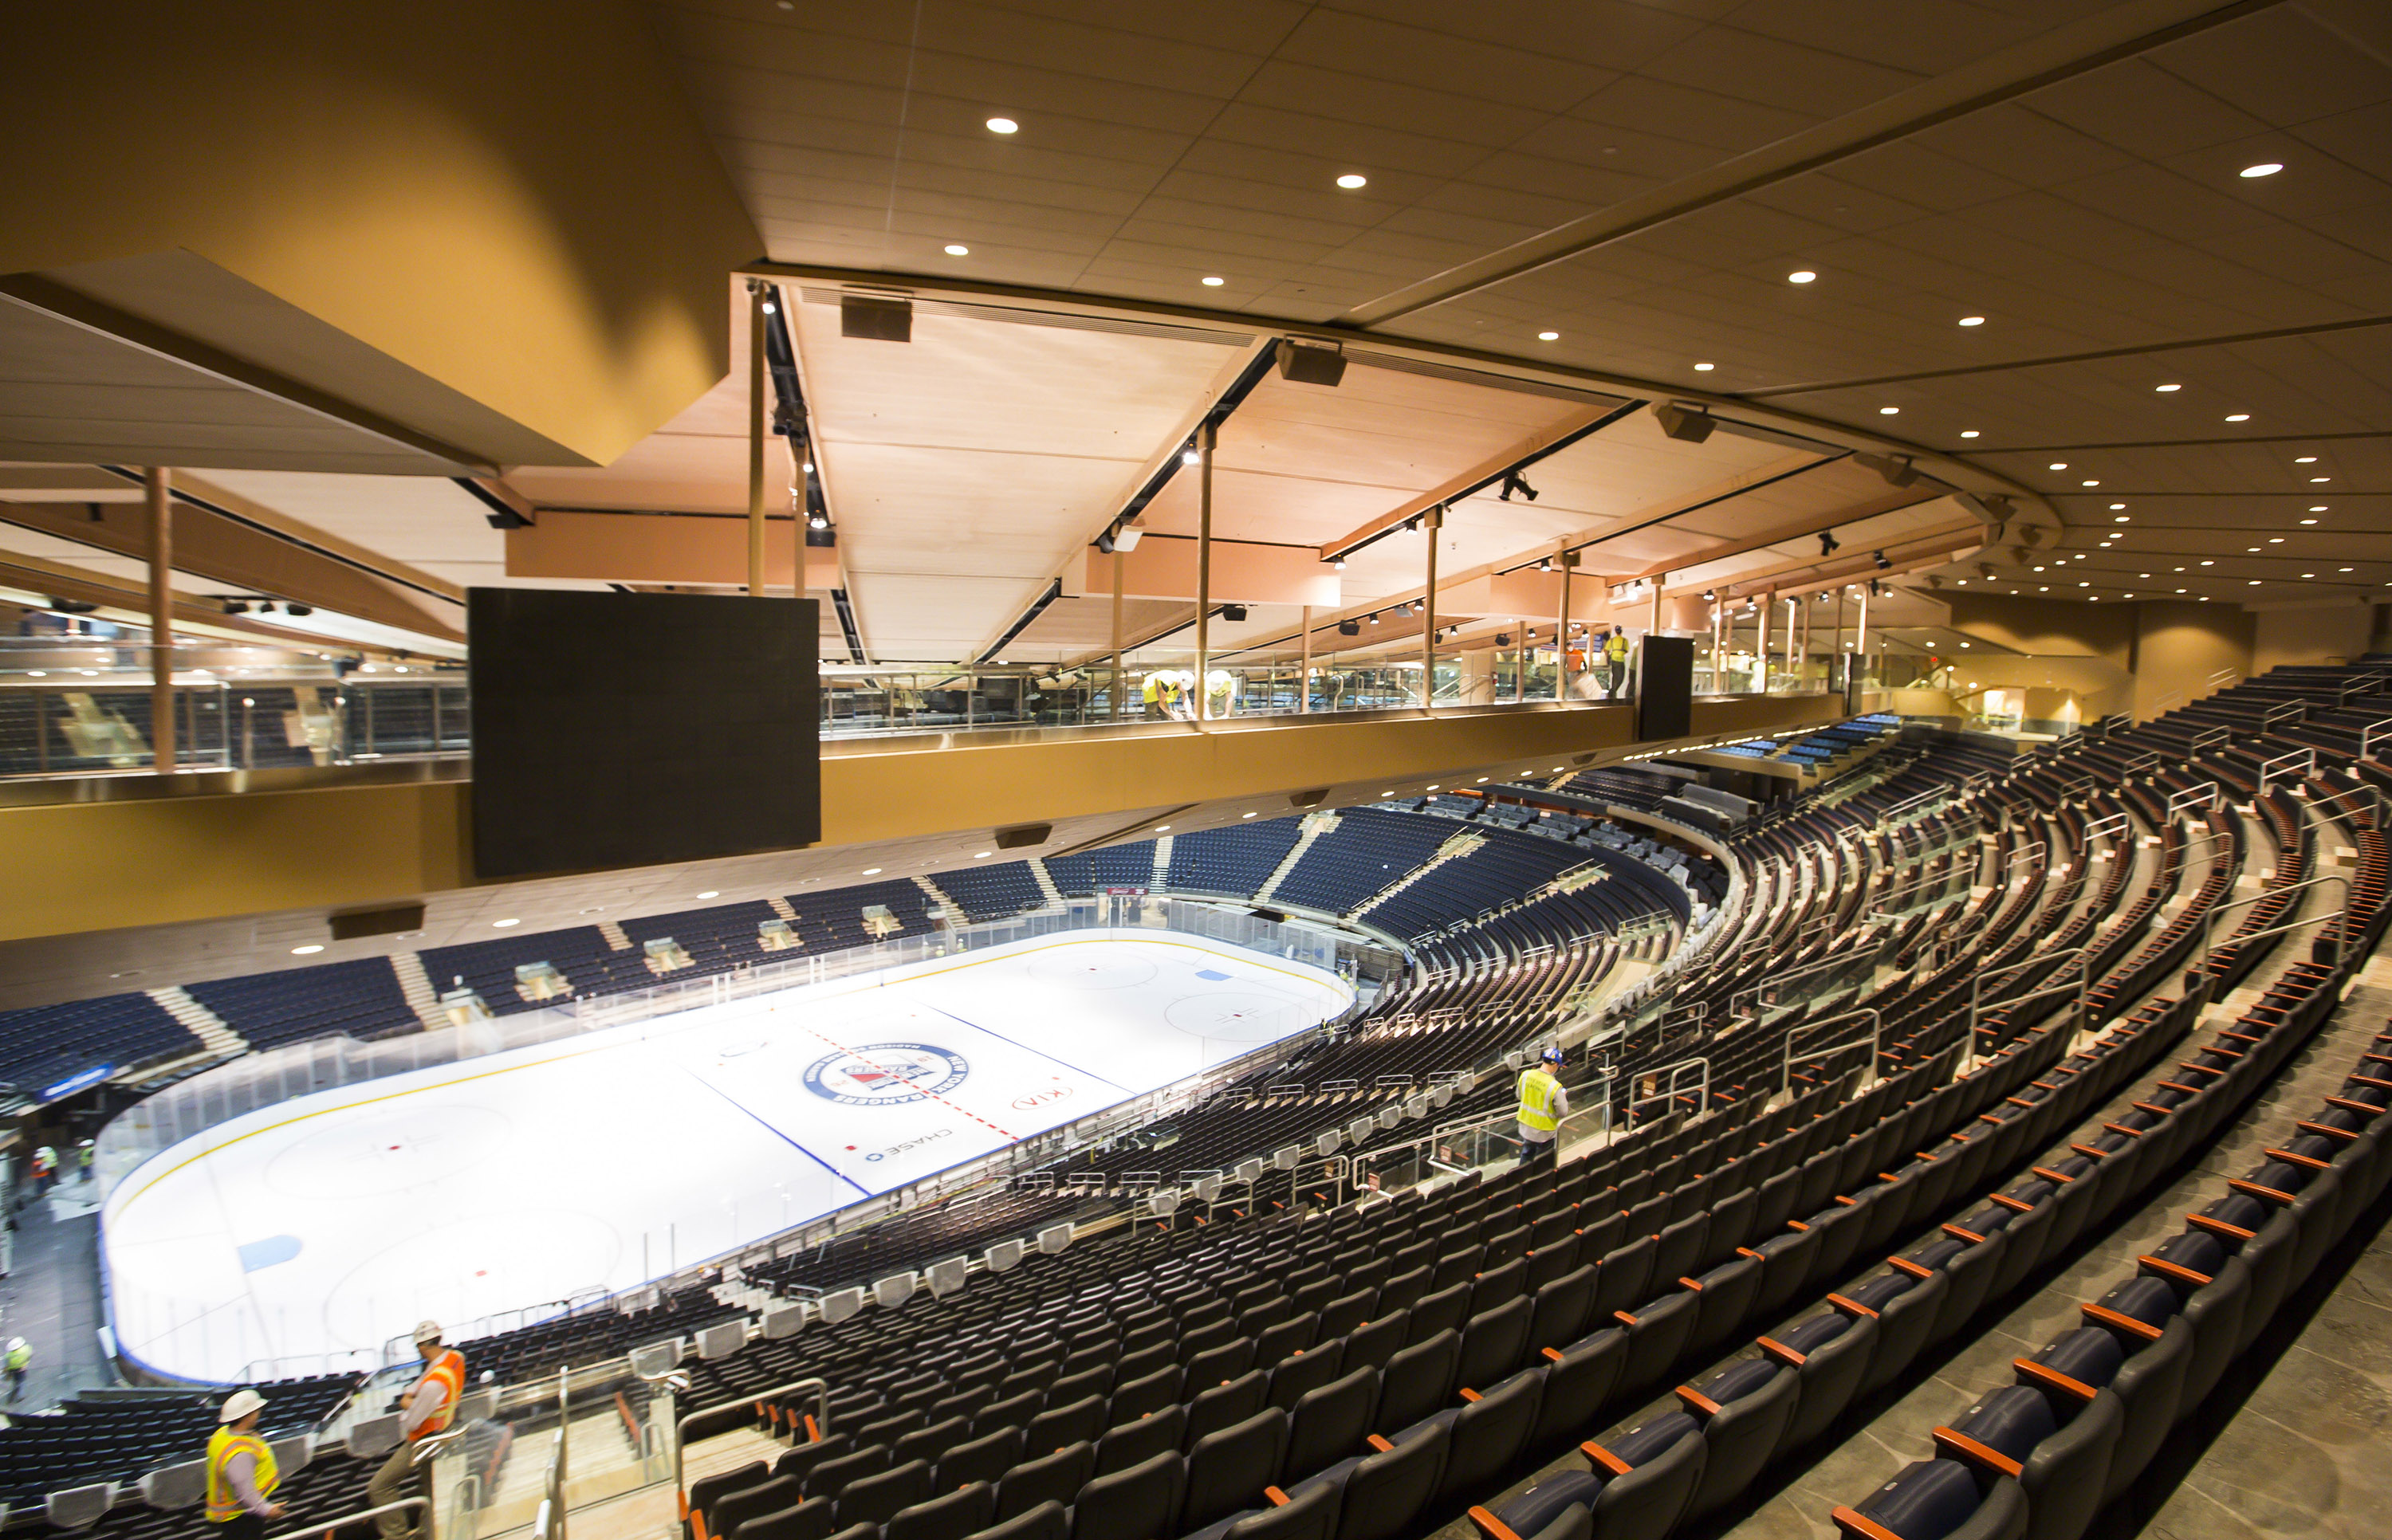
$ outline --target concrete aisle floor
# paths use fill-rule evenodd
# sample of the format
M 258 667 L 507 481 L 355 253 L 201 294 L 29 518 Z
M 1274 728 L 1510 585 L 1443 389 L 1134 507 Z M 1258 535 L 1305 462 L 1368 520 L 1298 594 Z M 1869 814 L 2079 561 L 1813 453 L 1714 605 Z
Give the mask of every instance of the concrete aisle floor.
M 84 1387 L 114 1383 L 97 1333 L 102 1322 L 97 1252 L 98 1214 L 91 1205 L 92 1184 L 84 1179 L 58 1186 L 46 1197 L 28 1201 L 18 1214 L 10 1273 L 0 1284 L 0 1341 L 21 1335 L 34 1350 L 23 1396 L 1 1409 L 15 1415 L 47 1409 Z

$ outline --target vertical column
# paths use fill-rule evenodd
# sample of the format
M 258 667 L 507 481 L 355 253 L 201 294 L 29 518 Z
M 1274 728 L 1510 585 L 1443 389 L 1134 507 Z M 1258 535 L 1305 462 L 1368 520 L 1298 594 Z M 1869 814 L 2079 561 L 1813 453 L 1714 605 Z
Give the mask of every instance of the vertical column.
M 1436 648 L 1437 547 L 1445 511 L 1442 504 L 1427 510 L 1423 515 L 1423 524 L 1427 539 L 1423 612 L 1424 624 L 1423 637 L 1423 676 L 1421 704 L 1423 710 L 1434 709 L 1434 667 Z
M 1299 714 L 1309 714 L 1310 677 L 1312 670 L 1312 643 L 1311 605 L 1306 605 L 1301 608 L 1302 646 L 1297 710 Z
M 1556 628 L 1556 700 L 1565 701 L 1570 698 L 1570 675 L 1568 656 L 1571 629 L 1571 589 L 1574 566 L 1573 553 L 1565 550 L 1558 554 L 1561 565 L 1559 602 L 1560 614 Z
M 764 591 L 766 519 L 765 509 L 765 339 L 767 286 L 759 280 L 749 280 L 750 308 L 748 338 L 748 589 L 750 596 L 761 596 Z
M 1200 429 L 1198 573 L 1198 603 L 1195 675 L 1195 714 L 1198 720 L 1209 719 L 1209 690 L 1207 680 L 1209 661 L 1210 577 L 1209 561 L 1213 516 L 1213 474 L 1216 432 L 1216 425 L 1208 419 Z
M 1861 590 L 1853 654 L 1856 662 L 1866 657 L 1868 642 L 1868 619 L 1871 590 L 1866 587 Z
M 1117 547 L 1112 554 L 1112 663 L 1113 680 L 1111 690 L 1112 716 L 1115 720 L 1126 716 L 1126 687 L 1124 660 L 1124 557 Z
M 1768 693 L 1768 662 L 1772 613 L 1774 602 L 1774 596 L 1764 591 L 1756 606 L 1758 617 L 1757 657 L 1758 693 Z
M 154 771 L 171 774 L 177 762 L 173 667 L 172 519 L 168 471 L 152 466 L 144 472 L 145 501 L 149 524 L 148 591 L 151 641 L 151 738 Z

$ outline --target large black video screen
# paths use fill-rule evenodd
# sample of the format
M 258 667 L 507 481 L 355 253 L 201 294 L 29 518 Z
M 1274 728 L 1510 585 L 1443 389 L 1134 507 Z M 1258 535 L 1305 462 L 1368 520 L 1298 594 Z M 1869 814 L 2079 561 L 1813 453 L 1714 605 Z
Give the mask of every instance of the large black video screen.
M 1690 638 L 1646 635 L 1641 646 L 1637 699 L 1638 737 L 1641 741 L 1670 740 L 1692 734 L 1692 673 L 1694 644 Z
M 467 598 L 473 731 L 472 826 L 474 873 L 483 879 L 664 864 L 804 846 L 820 839 L 817 605 L 812 600 L 474 588 Z

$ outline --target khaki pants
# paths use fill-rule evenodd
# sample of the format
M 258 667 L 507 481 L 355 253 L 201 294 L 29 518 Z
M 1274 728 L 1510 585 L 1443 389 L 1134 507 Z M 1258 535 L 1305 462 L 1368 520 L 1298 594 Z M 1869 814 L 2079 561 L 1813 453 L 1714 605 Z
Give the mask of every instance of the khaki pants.
M 428 1462 L 419 1493 L 410 1461 L 416 1446 L 412 1442 L 402 1442 L 378 1469 L 368 1486 L 368 1507 L 379 1508 L 416 1495 L 430 1497 L 430 1481 Z M 420 1516 L 412 1511 L 399 1511 L 377 1515 L 375 1521 L 384 1540 L 402 1540 L 422 1528 L 417 1521 Z

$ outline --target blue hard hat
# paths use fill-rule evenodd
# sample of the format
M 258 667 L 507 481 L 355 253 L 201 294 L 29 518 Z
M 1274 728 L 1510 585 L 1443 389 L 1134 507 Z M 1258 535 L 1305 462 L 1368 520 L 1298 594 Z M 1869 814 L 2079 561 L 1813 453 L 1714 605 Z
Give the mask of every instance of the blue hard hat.
M 1541 1055 L 1542 1062 L 1558 1065 L 1565 1062 L 1565 1055 L 1563 1050 L 1557 1046 L 1546 1048 Z

